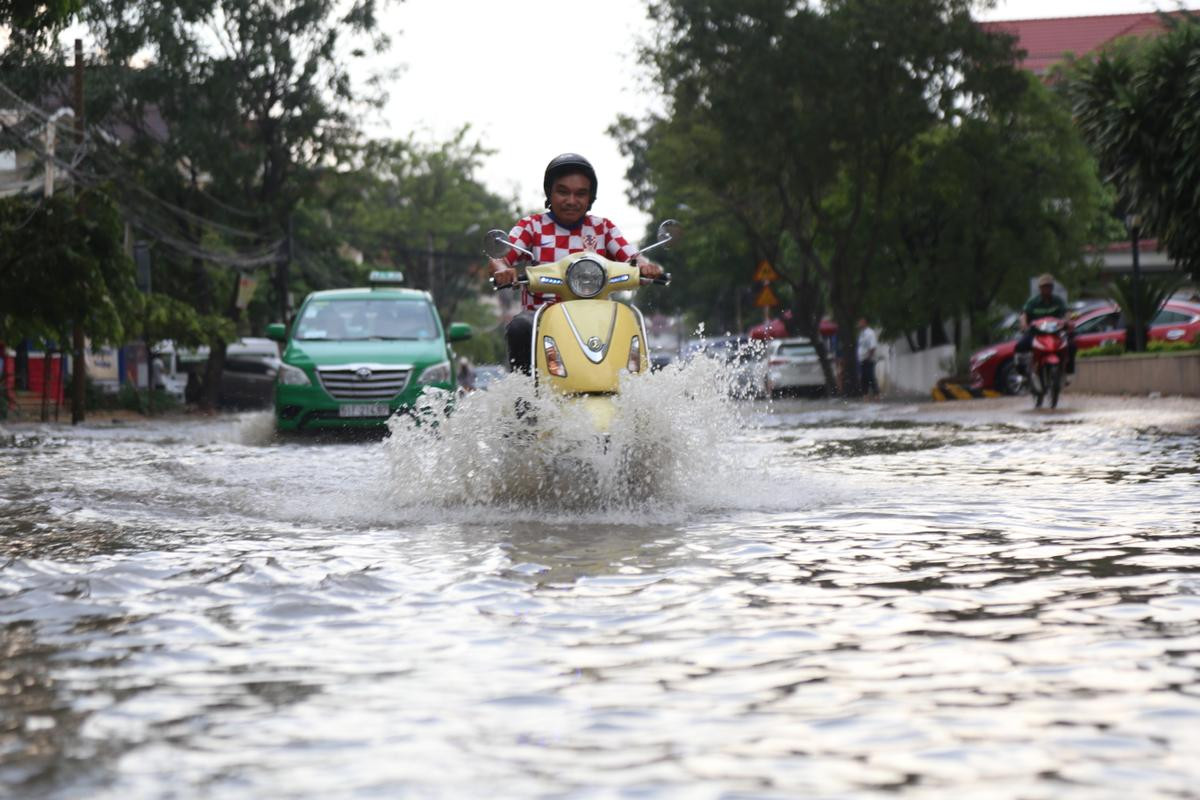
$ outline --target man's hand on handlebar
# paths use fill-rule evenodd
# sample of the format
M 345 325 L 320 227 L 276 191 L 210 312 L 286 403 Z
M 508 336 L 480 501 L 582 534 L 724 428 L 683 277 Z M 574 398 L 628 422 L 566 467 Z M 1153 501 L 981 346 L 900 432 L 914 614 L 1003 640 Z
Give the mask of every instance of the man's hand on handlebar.
M 641 277 L 649 279 L 661 278 L 664 273 L 661 266 L 651 261 L 643 259 L 639 259 L 638 264 Z
M 517 272 L 515 268 L 509 266 L 507 262 L 501 259 L 489 259 L 489 266 L 492 273 L 492 277 L 494 284 L 497 288 L 506 287 L 513 284 L 517 278 Z

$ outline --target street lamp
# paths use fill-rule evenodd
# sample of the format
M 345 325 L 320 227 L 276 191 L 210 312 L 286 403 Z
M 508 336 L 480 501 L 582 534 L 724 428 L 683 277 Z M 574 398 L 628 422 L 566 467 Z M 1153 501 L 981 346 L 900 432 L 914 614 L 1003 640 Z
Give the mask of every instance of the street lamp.
M 1131 234 L 1132 248 L 1132 296 L 1130 300 L 1134 307 L 1130 309 L 1134 318 L 1134 332 L 1133 351 L 1140 352 L 1144 350 L 1144 326 L 1140 290 L 1140 246 L 1139 239 L 1142 220 L 1140 214 L 1131 213 L 1126 215 L 1125 222 Z

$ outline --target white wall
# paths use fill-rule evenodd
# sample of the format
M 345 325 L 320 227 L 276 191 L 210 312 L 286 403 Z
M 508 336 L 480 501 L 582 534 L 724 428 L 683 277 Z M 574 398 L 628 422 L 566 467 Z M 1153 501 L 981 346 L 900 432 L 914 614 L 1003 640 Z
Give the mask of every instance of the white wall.
M 884 351 L 876 365 L 877 379 L 883 392 L 891 394 L 928 394 L 940 379 L 950 374 L 943 364 L 954 361 L 955 347 L 951 344 L 944 345 L 917 352 L 907 352 L 907 344 L 901 340 L 883 345 Z

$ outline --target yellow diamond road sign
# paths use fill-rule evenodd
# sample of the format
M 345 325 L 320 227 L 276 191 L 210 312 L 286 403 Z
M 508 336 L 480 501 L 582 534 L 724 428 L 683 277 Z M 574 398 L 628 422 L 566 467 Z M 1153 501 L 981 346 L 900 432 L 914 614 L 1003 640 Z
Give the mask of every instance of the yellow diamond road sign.
M 764 281 L 769 282 L 779 279 L 779 275 L 772 267 L 767 260 L 763 259 L 758 265 L 753 280 L 757 282 Z
M 755 305 L 758 307 L 770 307 L 779 305 L 778 299 L 769 286 L 764 286 L 755 299 Z

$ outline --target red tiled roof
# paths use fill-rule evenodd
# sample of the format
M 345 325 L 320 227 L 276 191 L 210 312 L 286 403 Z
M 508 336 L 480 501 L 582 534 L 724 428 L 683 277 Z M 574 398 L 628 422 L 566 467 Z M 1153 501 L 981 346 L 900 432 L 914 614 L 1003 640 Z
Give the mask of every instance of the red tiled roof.
M 1019 66 L 1038 74 L 1044 73 L 1049 67 L 1062 60 L 1065 53 L 1081 55 L 1091 52 L 1116 39 L 1127 36 L 1157 35 L 1166 30 L 1163 21 L 1157 13 L 1134 14 L 1000 21 L 982 23 L 983 29 L 991 31 L 1001 31 L 1017 36 L 1017 49 L 1027 51 Z

